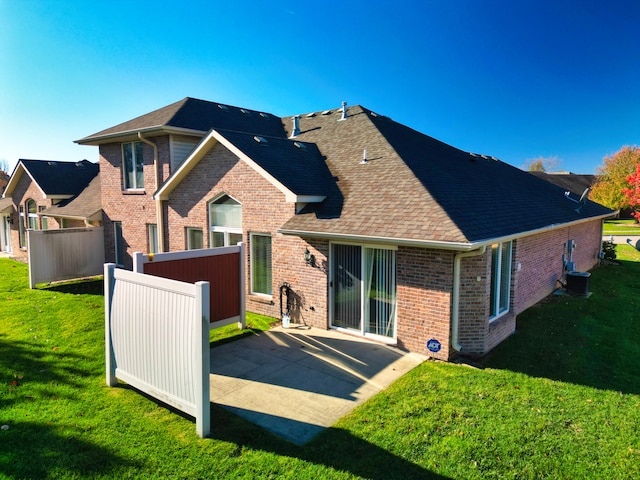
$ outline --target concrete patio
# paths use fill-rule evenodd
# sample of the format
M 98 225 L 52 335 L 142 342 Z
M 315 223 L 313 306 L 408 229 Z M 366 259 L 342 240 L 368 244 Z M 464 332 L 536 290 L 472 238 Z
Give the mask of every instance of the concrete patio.
M 296 444 L 304 444 L 320 432 L 372 396 L 386 388 L 401 376 L 424 361 L 426 357 L 330 330 L 289 328 L 278 327 L 269 331 L 216 347 L 211 350 L 211 401 L 262 427 L 271 432 Z

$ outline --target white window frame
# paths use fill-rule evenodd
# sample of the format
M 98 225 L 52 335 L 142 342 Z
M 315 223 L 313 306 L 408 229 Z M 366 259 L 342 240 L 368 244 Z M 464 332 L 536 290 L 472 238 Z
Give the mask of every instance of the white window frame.
M 201 249 L 204 248 L 204 239 L 203 232 L 202 228 L 194 227 L 186 227 L 185 231 L 186 241 L 186 249 L 189 250 Z M 201 236 L 201 246 L 197 247 L 193 246 L 192 243 L 191 234 L 194 232 L 199 232 Z
M 213 221 L 212 209 L 212 205 L 221 199 L 227 197 L 238 204 L 242 210 L 242 205 L 239 201 L 227 194 L 221 194 L 212 200 L 207 204 L 209 219 L 210 230 L 209 235 L 210 247 L 214 247 L 214 233 L 222 233 L 224 236 L 224 246 L 232 246 L 230 239 L 230 234 L 236 234 L 242 236 L 243 233 L 242 226 L 238 227 L 216 226 Z
M 25 212 L 24 206 L 19 204 L 19 247 L 25 249 L 27 241 L 26 236 Z
M 492 275 L 490 289 L 489 301 L 494 303 L 490 305 L 490 314 L 489 321 L 492 322 L 506 314 L 510 311 L 510 297 L 512 269 L 513 245 L 513 241 L 491 245 L 491 269 Z M 503 278 L 503 272 L 502 266 L 503 258 L 503 249 L 508 247 L 508 268 L 504 273 L 506 273 L 506 278 Z M 506 300 L 502 295 L 503 286 L 506 281 L 507 286 L 506 291 Z M 494 248 L 497 248 L 496 264 L 494 269 Z M 499 309 L 503 299 L 506 306 L 503 310 Z M 491 291 L 495 293 L 491 296 Z
M 42 230 L 47 230 L 49 229 L 48 222 L 48 217 L 46 216 L 40 216 L 40 218 Z M 39 213 L 47 209 L 46 208 L 45 206 L 39 206 L 38 209 Z
M 268 233 L 257 233 L 250 233 L 250 269 L 251 273 L 250 284 L 251 294 L 267 298 L 271 298 L 273 295 L 273 250 L 272 235 Z M 254 248 L 255 243 L 254 240 L 257 237 L 264 237 L 269 238 L 271 249 L 271 258 L 269 262 L 269 275 L 271 279 L 271 293 L 259 292 L 254 289 L 255 272 L 255 263 L 256 254 Z
M 39 221 L 37 213 L 38 211 L 38 206 L 36 201 L 32 199 L 28 199 L 25 203 L 25 211 L 27 215 L 27 225 L 28 229 L 35 230 L 39 230 Z M 35 207 L 34 212 L 31 212 L 29 208 L 30 204 L 31 204 Z
M 142 151 L 144 147 L 141 142 L 127 142 L 122 144 L 121 148 L 122 158 L 122 172 L 123 190 L 128 191 L 132 190 L 143 191 L 144 189 L 144 155 L 140 162 L 141 168 L 142 184 L 138 186 L 138 167 L 138 160 L 136 156 L 136 145 L 138 144 L 142 145 Z M 133 173 L 133 185 L 128 185 L 127 178 L 128 171 L 127 170 L 127 166 L 125 160 L 125 145 L 131 145 Z
M 148 253 L 158 253 L 158 237 L 157 224 L 147 224 L 148 244 Z
M 113 221 L 114 243 L 115 256 L 115 260 L 116 266 L 120 267 L 124 267 L 124 258 L 120 258 L 120 254 L 119 253 L 122 248 L 123 256 L 126 256 L 126 251 L 124 243 L 124 239 L 122 223 L 121 221 Z

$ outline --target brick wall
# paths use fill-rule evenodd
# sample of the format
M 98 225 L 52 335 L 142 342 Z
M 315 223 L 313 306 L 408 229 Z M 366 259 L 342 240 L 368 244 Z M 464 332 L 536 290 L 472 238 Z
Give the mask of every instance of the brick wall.
M 144 191 L 123 191 L 122 162 L 122 150 L 121 143 L 100 145 L 100 168 L 103 215 L 103 224 L 105 232 L 105 262 L 115 262 L 114 226 L 112 222 L 121 221 L 126 247 L 126 253 L 124 261 L 125 268 L 132 269 L 132 254 L 137 251 L 148 252 L 148 224 L 156 224 L 156 207 L 153 198 L 155 191 L 155 175 L 153 162 L 154 152 L 150 145 L 143 142 L 144 183 Z M 158 147 L 159 162 L 163 178 L 167 179 L 169 172 L 169 136 L 163 136 L 152 139 Z
M 18 260 L 24 262 L 28 261 L 28 253 L 26 248 L 21 248 L 19 240 L 19 225 L 20 219 L 18 209 L 21 205 L 24 211 L 25 233 L 28 225 L 26 200 L 33 199 L 36 203 L 39 210 L 41 207 L 48 208 L 52 206 L 52 200 L 43 198 L 42 192 L 28 174 L 24 173 L 20 178 L 13 192 L 12 197 L 15 210 L 11 217 L 12 220 L 11 233 L 12 256 Z M 48 229 L 59 229 L 60 226 L 54 218 L 48 217 Z M 42 229 L 42 221 L 38 217 L 38 228 Z
M 242 220 L 243 240 L 247 246 L 247 310 L 274 317 L 280 318 L 280 287 L 286 282 L 291 287 L 292 321 L 327 329 L 327 266 L 328 241 L 314 241 L 306 242 L 299 238 L 280 234 L 276 232 L 295 212 L 295 204 L 286 202 L 284 194 L 219 143 L 198 163 L 190 173 L 171 194 L 168 202 L 167 217 L 170 226 L 168 244 L 171 251 L 184 249 L 186 245 L 186 227 L 202 228 L 205 246 L 210 246 L 208 206 L 209 202 L 225 193 L 242 204 Z M 272 293 L 270 297 L 251 293 L 251 233 L 265 233 L 271 235 L 272 247 Z M 316 266 L 305 265 L 304 254 L 306 247 L 316 257 Z M 282 301 L 286 306 L 286 296 Z
M 397 340 L 400 348 L 445 360 L 449 358 L 450 350 L 449 340 L 450 336 L 450 308 L 453 283 L 453 253 L 448 251 L 424 249 L 411 247 L 399 247 L 397 254 Z M 428 352 L 426 344 L 429 339 L 437 339 L 443 348 L 437 353 Z

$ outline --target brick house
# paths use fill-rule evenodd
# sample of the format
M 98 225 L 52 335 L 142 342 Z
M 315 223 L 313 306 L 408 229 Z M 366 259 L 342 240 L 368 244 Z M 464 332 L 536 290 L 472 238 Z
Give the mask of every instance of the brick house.
M 277 317 L 288 311 L 292 321 L 322 328 L 335 328 L 445 360 L 461 354 L 483 355 L 515 331 L 515 316 L 555 290 L 569 258 L 578 270 L 588 270 L 597 263 L 601 247 L 602 221 L 614 212 L 592 202 L 566 198 L 560 188 L 491 157 L 461 151 L 358 105 L 282 118 L 266 113 L 188 98 L 76 141 L 99 147 L 107 260 L 131 269 L 133 251 L 167 251 L 227 245 L 241 240 L 247 244 L 247 310 Z
M 101 217 L 99 189 L 87 189 L 93 183 L 99 185 L 99 165 L 85 160 L 77 162 L 69 162 L 21 159 L 16 166 L 5 188 L 0 204 L 0 244 L 2 250 L 17 259 L 24 261 L 28 259 L 26 230 L 31 229 L 53 229 L 79 227 L 89 224 L 97 225 L 101 224 Z M 59 208 L 74 201 L 81 196 L 83 204 L 88 203 L 99 206 L 86 216 L 84 210 L 73 214 L 73 207 L 65 209 L 66 214 L 59 215 Z M 75 202 L 78 207 L 81 202 Z

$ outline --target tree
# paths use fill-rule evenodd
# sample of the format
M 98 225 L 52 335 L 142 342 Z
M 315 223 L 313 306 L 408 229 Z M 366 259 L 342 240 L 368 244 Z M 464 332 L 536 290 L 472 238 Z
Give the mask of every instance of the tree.
M 597 179 L 591 190 L 590 199 L 605 206 L 614 210 L 620 210 L 631 207 L 629 201 L 629 197 L 622 192 L 629 187 L 627 177 L 635 173 L 640 162 L 640 148 L 636 146 L 623 146 L 619 151 L 610 156 L 605 157 L 603 161 L 603 165 L 596 170 Z
M 9 164 L 7 160 L 5 159 L 0 159 L 0 174 L 3 173 L 4 173 L 7 175 L 9 175 Z
M 538 157 L 534 159 L 526 160 L 523 169 L 532 172 L 548 172 L 557 171 L 561 162 L 557 156 L 550 157 Z
M 628 175 L 626 179 L 629 187 L 623 189 L 623 193 L 627 199 L 628 205 L 632 208 L 636 209 L 636 207 L 640 205 L 640 163 L 636 166 L 636 170 L 633 174 Z M 633 217 L 640 221 L 640 211 L 636 210 L 632 213 Z

